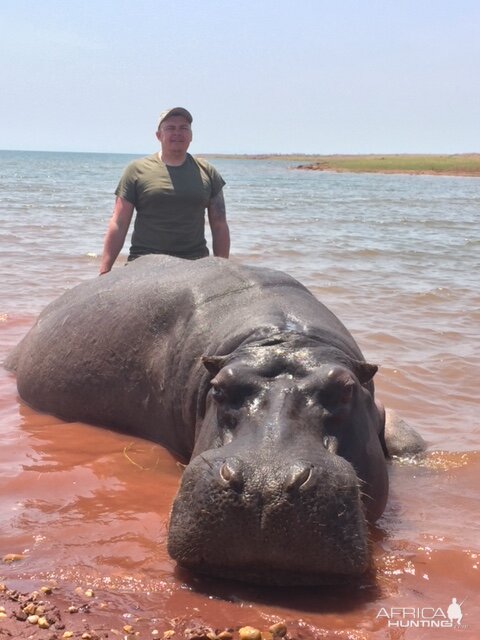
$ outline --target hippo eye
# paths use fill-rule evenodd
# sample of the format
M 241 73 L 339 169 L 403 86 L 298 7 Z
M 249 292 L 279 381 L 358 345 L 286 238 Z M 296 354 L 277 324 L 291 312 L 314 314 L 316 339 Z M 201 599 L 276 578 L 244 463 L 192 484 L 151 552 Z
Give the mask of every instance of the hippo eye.
M 226 395 L 225 391 L 221 388 L 217 386 L 212 386 L 212 396 L 215 401 L 219 403 L 224 402 L 226 399 Z
M 352 398 L 354 385 L 353 382 L 334 381 L 336 382 L 328 385 L 319 391 L 319 400 L 324 408 L 331 412 L 335 412 L 342 409 L 345 405 L 349 404 Z
M 224 386 L 220 387 L 218 383 L 214 382 L 212 384 L 212 396 L 217 403 L 228 403 L 228 407 L 232 409 L 239 409 L 249 397 L 251 397 L 255 390 L 254 386 L 246 384 L 230 384 L 225 387 Z

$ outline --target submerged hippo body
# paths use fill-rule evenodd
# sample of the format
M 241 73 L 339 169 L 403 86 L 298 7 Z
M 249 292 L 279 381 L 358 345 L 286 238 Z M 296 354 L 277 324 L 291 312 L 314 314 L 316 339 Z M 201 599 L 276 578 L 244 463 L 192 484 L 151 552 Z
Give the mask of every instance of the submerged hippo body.
M 170 518 L 168 550 L 180 565 L 204 573 L 263 583 L 284 584 L 317 584 L 363 573 L 369 565 L 368 524 L 382 514 L 388 494 L 384 433 L 384 414 L 375 404 L 372 378 L 377 368 L 365 362 L 357 345 L 340 321 L 297 281 L 282 272 L 238 265 L 215 257 L 192 262 L 164 256 L 147 256 L 111 273 L 75 287 L 48 306 L 5 364 L 17 373 L 19 395 L 32 407 L 68 420 L 104 425 L 154 440 L 191 463 L 186 467 Z

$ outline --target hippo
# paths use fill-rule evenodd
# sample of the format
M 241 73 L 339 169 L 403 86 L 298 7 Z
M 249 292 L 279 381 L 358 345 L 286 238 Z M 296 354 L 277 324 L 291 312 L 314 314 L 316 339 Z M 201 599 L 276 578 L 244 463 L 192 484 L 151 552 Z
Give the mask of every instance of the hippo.
M 183 568 L 211 576 L 272 585 L 315 585 L 336 583 L 362 576 L 370 567 L 369 526 L 382 515 L 388 496 L 387 458 L 390 449 L 402 453 L 421 450 L 424 441 L 404 423 L 392 421 L 386 432 L 384 407 L 375 400 L 373 378 L 378 366 L 366 362 L 357 344 L 339 319 L 297 280 L 283 272 L 211 257 L 195 261 L 151 254 L 65 292 L 41 313 L 36 323 L 7 359 L 6 367 L 16 373 L 19 396 L 33 408 L 67 420 L 105 426 L 158 442 L 187 464 L 169 518 L 168 553 Z

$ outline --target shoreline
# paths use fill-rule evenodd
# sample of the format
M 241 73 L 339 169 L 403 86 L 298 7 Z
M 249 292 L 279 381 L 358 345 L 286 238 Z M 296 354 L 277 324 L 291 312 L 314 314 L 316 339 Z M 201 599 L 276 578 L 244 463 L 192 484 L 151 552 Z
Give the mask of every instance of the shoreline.
M 117 596 L 126 594 L 114 590 L 78 587 L 68 583 L 63 584 L 43 585 L 35 580 L 27 591 L 9 587 L 0 581 L 0 637 L 18 640 L 104 640 L 111 638 L 147 638 L 168 640 L 173 637 L 179 640 L 244 640 L 249 637 L 266 637 L 276 640 L 299 637 L 296 625 L 291 625 L 288 637 L 286 622 L 267 622 L 259 628 L 250 626 L 241 620 L 233 620 L 225 625 L 225 619 L 219 625 L 211 626 L 203 620 L 201 615 L 194 616 L 186 610 L 184 614 L 175 617 L 163 616 L 137 606 L 135 595 L 129 606 L 119 604 Z
M 475 152 L 450 154 L 332 154 L 272 153 L 245 153 L 241 154 L 231 153 L 200 153 L 194 152 L 194 156 L 215 159 L 260 161 L 291 163 L 288 169 L 337 173 L 359 173 L 419 175 L 480 178 L 480 153 Z M 148 153 L 116 152 L 54 151 L 37 150 L 33 151 L 19 150 L 0 150 L 0 153 L 10 154 L 21 153 L 49 154 L 56 155 L 62 154 L 97 156 L 123 156 L 133 158 L 139 157 Z
M 335 168 L 331 167 L 327 168 L 313 165 L 300 165 L 292 168 L 296 170 L 314 171 L 318 171 L 326 173 L 336 173 L 340 174 L 347 173 L 391 175 L 434 176 L 441 177 L 473 177 L 480 178 L 480 170 L 470 172 L 455 170 L 447 170 L 443 171 L 429 170 L 401 169 L 356 169 Z
M 384 154 L 348 155 L 276 154 L 204 154 L 211 157 L 230 159 L 247 160 L 289 161 L 293 163 L 292 169 L 341 173 L 367 173 L 469 177 L 480 177 L 480 153 L 468 153 L 464 154 Z

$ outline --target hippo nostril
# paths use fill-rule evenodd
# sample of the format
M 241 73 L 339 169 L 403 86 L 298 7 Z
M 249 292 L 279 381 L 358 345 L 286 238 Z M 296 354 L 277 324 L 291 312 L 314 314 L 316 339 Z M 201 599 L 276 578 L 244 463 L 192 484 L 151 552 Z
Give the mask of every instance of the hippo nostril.
M 312 476 L 313 467 L 310 465 L 307 466 L 303 465 L 302 466 L 298 465 L 298 466 L 293 467 L 287 479 L 285 486 L 286 490 L 297 490 L 302 488 L 306 488 Z
M 233 489 L 237 491 L 241 491 L 243 487 L 243 476 L 240 463 L 235 460 L 228 460 L 223 463 L 219 471 L 221 479 L 228 485 Z

